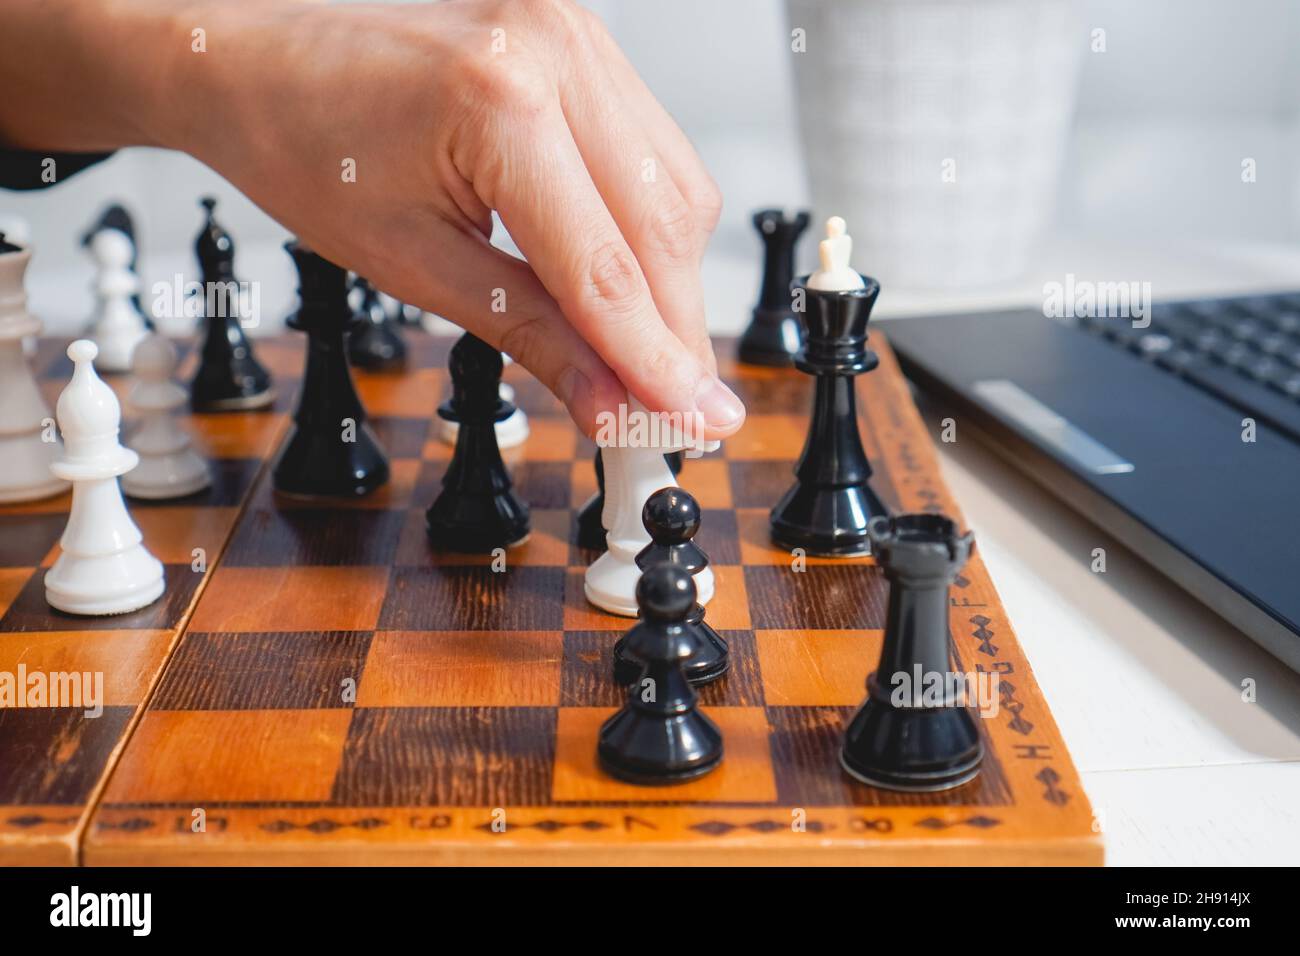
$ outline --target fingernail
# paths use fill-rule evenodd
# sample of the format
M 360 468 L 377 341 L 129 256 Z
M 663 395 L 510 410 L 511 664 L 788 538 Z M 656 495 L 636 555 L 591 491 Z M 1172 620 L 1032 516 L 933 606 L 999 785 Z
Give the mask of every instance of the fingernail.
M 701 382 L 696 392 L 695 399 L 696 409 L 703 417 L 707 426 L 718 429 L 724 429 L 734 425 L 741 420 L 744 414 L 744 406 L 736 395 L 718 378 L 708 375 Z

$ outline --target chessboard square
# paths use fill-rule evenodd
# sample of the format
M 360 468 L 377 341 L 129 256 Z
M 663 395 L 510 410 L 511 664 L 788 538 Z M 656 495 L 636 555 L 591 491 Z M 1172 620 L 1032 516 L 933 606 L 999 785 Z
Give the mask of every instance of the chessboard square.
M 111 779 L 103 801 L 107 804 L 140 803 L 178 803 L 193 807 L 222 802 L 322 802 L 328 800 L 347 735 L 353 710 L 305 709 L 301 710 L 147 711 Z
M 793 463 L 785 460 L 773 461 L 756 461 L 728 460 L 727 464 L 730 484 L 736 509 L 761 509 L 765 516 L 794 483 Z
M 375 635 L 357 695 L 357 707 L 554 706 L 559 697 L 563 634 L 558 631 L 451 632 L 381 631 Z
M 389 567 L 284 567 L 242 568 L 223 565 L 215 570 L 191 621 L 190 630 L 214 632 L 313 631 L 367 631 L 375 628 L 388 586 Z
M 744 402 L 751 420 L 756 415 L 780 414 L 811 415 L 814 386 L 814 378 L 796 370 L 746 366 L 733 376 L 722 374 L 737 396 Z
M 571 462 L 575 455 L 577 431 L 572 422 L 566 417 L 540 417 L 536 419 L 530 419 L 530 436 L 521 448 L 528 461 Z
M 0 673 L 17 674 L 21 665 L 27 674 L 83 676 L 94 682 L 88 687 L 81 682 L 66 687 L 75 697 L 49 702 L 58 706 L 87 707 L 93 710 L 92 702 L 110 707 L 137 705 L 144 700 L 154 678 L 163 665 L 173 634 L 171 630 L 144 629 L 105 633 L 82 631 L 29 632 L 17 637 L 0 636 Z M 80 696 L 86 690 L 91 691 L 91 699 Z
M 343 806 L 364 807 L 461 806 L 501 808 L 548 805 L 554 751 L 555 707 L 437 707 L 357 708 L 332 793 L 333 802 Z
M 441 371 L 433 368 L 419 368 L 384 372 L 370 372 L 354 369 L 354 384 L 363 406 L 371 417 L 406 416 L 419 417 L 426 424 L 435 417 L 435 411 L 443 391 L 445 377 Z
M 772 727 L 771 748 L 779 789 L 777 801 L 782 806 L 941 806 L 1002 805 L 1010 802 L 1010 791 L 998 761 L 988 749 L 979 775 L 974 780 L 954 789 L 933 793 L 902 792 L 869 786 L 849 776 L 840 765 L 839 756 L 847 724 L 858 707 L 769 707 L 766 711 Z
M 611 614 L 592 604 L 586 598 L 584 588 L 586 567 L 568 567 L 565 572 L 563 614 L 563 628 L 566 632 L 573 631 L 623 631 L 632 625 L 636 619 Z
M 746 630 L 717 630 L 728 646 L 729 669 L 724 677 L 697 688 L 700 704 L 706 709 L 717 707 L 758 707 L 765 703 L 760 667 L 760 662 L 753 632 Z
M 561 630 L 563 618 L 564 568 L 507 564 L 506 569 L 498 572 L 487 566 L 396 567 L 384 600 L 379 626 L 382 630 L 410 631 L 521 630 Z
M 98 717 L 87 718 L 85 708 L 0 708 L 0 806 L 35 804 L 81 807 L 88 802 L 134 712 L 134 706 L 106 707 Z
M 251 509 L 241 520 L 223 559 L 223 566 L 239 567 L 322 566 L 375 566 L 391 564 L 396 549 L 405 511 L 327 508 L 319 505 L 315 508 Z
M 755 414 L 748 416 L 745 427 L 722 443 L 723 453 L 728 460 L 768 460 L 792 462 L 799 457 L 806 439 L 809 423 L 790 414 Z
M 337 631 L 323 632 L 204 633 L 190 631 L 177 650 L 150 707 L 157 710 L 218 710 L 351 708 L 349 690 L 355 691 L 361 680 L 371 637 L 370 632 Z
M 515 390 L 514 403 L 525 411 L 530 419 L 543 416 L 560 417 L 565 415 L 564 406 L 553 393 L 521 366 L 517 364 L 507 365 L 502 379 Z
M 694 540 L 702 548 L 709 559 L 711 565 L 739 565 L 741 561 L 738 530 L 734 510 L 703 510 L 701 516 L 700 530 Z
M 615 712 L 615 708 L 560 708 L 559 712 L 552 797 L 557 802 L 615 801 L 621 803 L 742 803 L 769 804 L 778 794 L 768 744 L 769 728 L 763 707 L 722 707 L 701 709 L 720 727 L 725 745 L 722 763 L 709 774 L 686 783 L 658 786 L 637 785 L 616 780 L 600 770 L 596 755 L 600 726 Z
M 195 450 L 206 459 L 250 459 L 260 461 L 265 459 L 289 423 L 285 415 L 263 411 L 241 414 L 219 413 L 190 413 L 185 420 L 193 437 Z
M 68 521 L 68 515 L 63 513 L 47 514 L 3 514 L 2 521 L 3 534 L 0 534 L 0 567 L 9 568 L 38 566 L 59 540 Z
M 865 678 L 878 662 L 883 634 L 878 630 L 758 630 L 755 636 L 766 702 L 772 706 L 855 706 L 865 700 Z
M 573 463 L 566 462 L 526 460 L 513 470 L 512 476 L 514 493 L 532 509 L 567 510 L 571 507 L 571 474 Z
M 81 630 L 170 630 L 179 626 L 190 606 L 203 574 L 186 565 L 164 564 L 164 594 L 148 606 L 126 614 L 99 616 L 75 615 L 56 610 L 46 602 L 44 582 L 45 572 L 41 571 L 31 576 L 0 619 L 0 632 L 39 632 Z
M 235 507 L 210 507 L 194 505 L 172 506 L 164 507 L 135 508 L 132 517 L 144 536 L 144 545 L 153 555 L 166 564 L 191 565 L 196 559 L 196 549 L 200 549 L 211 563 L 220 554 L 238 517 L 239 509 Z
M 679 479 L 682 485 L 695 498 L 701 509 L 731 509 L 733 505 L 733 492 L 727 461 L 719 455 L 706 455 L 696 459 L 686 458 Z
M 5 614 L 13 602 L 23 590 L 29 580 L 33 575 L 33 569 L 29 567 L 23 568 L 0 568 L 0 619 Z
M 750 604 L 745 570 L 742 566 L 711 563 L 715 581 L 714 595 L 706 607 L 706 620 L 715 630 L 747 630 L 751 628 Z
M 579 458 L 569 464 L 570 497 L 571 507 L 579 509 L 599 491 L 592 458 Z
M 871 564 L 810 564 L 801 570 L 787 566 L 746 566 L 744 570 L 754 628 L 758 630 L 782 630 L 805 629 L 819 630 L 882 629 L 884 625 L 888 585 L 879 569 Z
M 389 459 L 420 458 L 424 444 L 430 431 L 430 419 L 426 417 L 414 418 L 391 415 L 377 416 L 373 415 L 365 422 Z

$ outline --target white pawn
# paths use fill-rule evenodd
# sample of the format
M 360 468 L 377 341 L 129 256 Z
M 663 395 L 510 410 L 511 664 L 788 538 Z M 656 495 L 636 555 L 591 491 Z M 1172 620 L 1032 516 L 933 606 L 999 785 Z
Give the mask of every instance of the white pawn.
M 60 542 L 62 552 L 44 578 L 47 602 L 56 609 L 72 614 L 107 615 L 127 613 L 153 603 L 164 591 L 164 566 L 144 548 L 142 535 L 128 513 L 117 479 L 137 465 L 138 455 L 119 444 L 120 406 L 112 390 L 97 375 L 92 365 L 98 351 L 93 342 L 84 339 L 72 342 L 67 351 L 75 366 L 73 376 L 57 401 L 57 416 L 66 452 L 50 469 L 58 476 L 74 483 L 70 517 Z
M 135 349 L 132 365 L 135 383 L 128 397 L 128 405 L 139 415 L 139 423 L 125 444 L 140 456 L 140 464 L 121 478 L 121 487 L 126 494 L 140 499 L 167 499 L 187 496 L 209 486 L 211 481 L 207 463 L 191 448 L 191 438 L 173 412 L 187 401 L 187 392 L 172 380 L 178 361 L 177 351 L 169 339 L 152 332 Z
M 845 220 L 837 215 L 826 220 L 826 238 L 819 242 L 819 258 L 821 267 L 810 276 L 806 287 L 821 291 L 845 291 L 865 288 L 864 279 L 849 265 L 852 251 L 852 238 L 847 234 Z
M 97 266 L 94 288 L 97 304 L 91 335 L 99 350 L 96 366 L 103 372 L 124 372 L 130 370 L 132 355 L 136 346 L 148 333 L 147 325 L 132 299 L 139 287 L 139 279 L 129 268 L 134 252 L 131 239 L 120 230 L 105 228 L 96 233 L 90 241 L 90 249 Z
M 606 528 L 607 550 L 588 567 L 584 579 L 584 594 L 591 603 L 612 614 L 630 617 L 638 616 L 636 587 L 642 572 L 634 559 L 652 541 L 642 521 L 642 510 L 647 499 L 658 490 L 678 484 L 663 455 L 685 449 L 681 435 L 648 433 L 639 440 L 601 448 L 605 495 L 601 524 Z M 706 567 L 694 576 L 698 602 L 705 606 L 714 594 L 714 576 L 711 568 Z M 645 406 L 630 398 L 628 418 L 635 416 L 646 422 L 650 417 Z M 715 450 L 718 442 L 705 444 L 704 450 Z
M 51 497 L 65 491 L 68 484 L 49 473 L 61 450 L 50 409 L 39 391 L 26 360 L 23 343 L 25 338 L 39 333 L 42 324 L 26 311 L 24 276 L 32 251 L 9 242 L 0 233 L 0 463 L 0 502 L 21 502 Z

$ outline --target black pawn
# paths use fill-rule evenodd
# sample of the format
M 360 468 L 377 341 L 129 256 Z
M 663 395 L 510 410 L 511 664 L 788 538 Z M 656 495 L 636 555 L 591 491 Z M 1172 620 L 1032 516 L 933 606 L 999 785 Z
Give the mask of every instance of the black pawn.
M 694 576 L 708 566 L 708 558 L 693 539 L 701 525 L 701 512 L 694 498 L 680 487 L 667 487 L 652 494 L 643 505 L 642 522 L 652 541 L 636 557 L 637 566 L 643 571 L 662 563 L 674 564 Z M 687 615 L 685 625 L 697 640 L 696 650 L 682 666 L 687 678 L 693 685 L 702 685 L 722 677 L 729 668 L 728 647 L 724 639 L 704 621 L 705 607 L 697 601 Z M 620 685 L 635 681 L 641 665 L 628 651 L 626 636 L 614 646 L 614 675 Z
M 512 415 L 516 406 L 500 398 L 499 389 L 503 367 L 501 352 L 468 332 L 451 348 L 450 369 L 453 387 L 451 398 L 437 410 L 440 417 L 459 424 L 453 456 L 442 481 L 443 489 L 426 513 L 428 535 L 437 547 L 460 552 L 488 552 L 522 542 L 530 532 L 529 508 L 511 491 L 511 480 L 497 445 L 495 424 Z
M 273 399 L 270 374 L 258 363 L 241 325 L 237 291 L 238 287 L 233 268 L 234 247 L 231 237 L 214 219 L 215 200 L 209 197 L 201 200 L 206 212 L 205 224 L 196 241 L 196 251 L 202 274 L 205 306 L 204 337 L 197 373 L 191 384 L 191 407 L 199 412 L 255 409 L 268 406 Z M 207 308 L 208 301 L 214 303 L 214 309 Z
M 603 460 L 599 447 L 594 455 L 594 467 L 598 490 L 581 508 L 578 515 L 578 546 L 593 551 L 604 551 L 606 547 L 606 530 L 603 526 L 602 519 L 604 504 L 604 480 Z M 679 475 L 683 467 L 684 453 L 679 451 L 665 454 L 665 459 L 673 476 Z
M 357 276 L 352 286 L 361 295 L 356 315 L 358 320 L 348 338 L 348 352 L 350 361 L 355 367 L 371 370 L 382 370 L 398 368 L 405 364 L 407 356 L 407 347 L 398 330 L 398 325 L 387 313 L 377 291 L 366 279 Z
M 867 525 L 872 518 L 888 512 L 869 483 L 872 472 L 861 442 L 856 409 L 855 377 L 878 366 L 878 357 L 866 346 L 868 317 L 881 288 L 875 279 L 865 278 L 865 288 L 839 291 L 808 289 L 806 275 L 796 282 L 805 297 L 806 343 L 796 356 L 795 367 L 816 377 L 812 420 L 807 439 L 795 471 L 796 481 L 771 512 L 771 535 L 776 544 L 815 555 L 842 556 L 870 553 Z
M 962 697 L 926 696 L 926 680 L 941 680 L 945 689 L 966 686 L 950 679 L 952 642 L 949 626 L 949 586 L 969 556 L 974 541 L 970 532 L 962 536 L 949 518 L 930 514 L 907 514 L 892 518 L 878 517 L 870 523 L 874 552 L 891 586 L 880 664 L 867 680 L 868 697 L 847 728 L 840 761 L 849 774 L 869 784 L 898 790 L 931 791 L 950 789 L 977 775 L 984 751 L 973 716 Z M 923 686 L 915 686 L 919 674 Z M 894 699 L 901 688 L 902 700 Z
M 275 489 L 285 494 L 311 496 L 364 496 L 385 483 L 390 475 L 387 460 L 366 422 L 366 414 L 354 388 L 345 350 L 345 337 L 354 319 L 347 297 L 347 272 L 297 242 L 285 243 L 299 274 L 300 309 L 288 319 L 289 326 L 308 335 L 306 366 L 295 423 L 273 475 Z
M 685 622 L 690 611 L 697 603 L 694 583 L 687 569 L 665 563 L 649 568 L 639 579 L 636 591 L 641 620 L 625 636 L 628 648 L 642 664 L 638 680 L 630 686 L 626 705 L 601 726 L 597 751 L 599 764 L 610 775 L 629 782 L 649 785 L 678 783 L 701 776 L 718 766 L 723 756 L 722 734 L 711 720 L 696 709 L 697 697 L 682 667 L 697 651 L 698 640 Z
M 793 308 L 791 284 L 794 274 L 795 249 L 800 236 L 808 226 L 810 218 L 808 211 L 801 211 L 793 219 L 787 218 L 782 209 L 764 209 L 753 214 L 753 222 L 764 244 L 764 268 L 759 301 L 753 310 L 751 320 L 739 342 L 739 358 L 745 363 L 772 366 L 790 366 L 802 342 L 802 327 Z

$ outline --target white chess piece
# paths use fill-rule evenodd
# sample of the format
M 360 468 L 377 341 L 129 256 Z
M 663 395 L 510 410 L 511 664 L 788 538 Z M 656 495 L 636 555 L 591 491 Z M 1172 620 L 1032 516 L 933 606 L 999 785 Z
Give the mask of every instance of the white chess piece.
M 652 541 L 642 522 L 642 510 L 647 499 L 659 489 L 679 485 L 663 456 L 667 453 L 685 450 L 681 434 L 651 432 L 644 440 L 601 447 L 605 485 L 605 499 L 601 522 L 606 529 L 607 550 L 588 567 L 584 580 L 584 593 L 591 603 L 610 613 L 630 617 L 637 616 L 636 586 L 641 574 L 635 556 Z M 707 604 L 714 592 L 714 576 L 711 568 L 707 567 L 694 576 L 699 604 Z M 628 416 L 650 416 L 643 404 L 630 398 Z M 715 450 L 718 442 L 705 445 L 705 450 Z
M 91 238 L 90 249 L 97 266 L 94 290 L 97 300 L 96 313 L 91 335 L 99 350 L 97 369 L 106 372 L 130 371 L 131 359 L 135 346 L 149 333 L 144 320 L 131 298 L 139 289 L 139 280 L 129 267 L 134 251 L 130 237 L 117 229 L 102 229 Z
M 515 411 L 507 418 L 495 424 L 495 430 L 498 448 L 503 450 L 521 445 L 527 440 L 530 434 L 530 428 L 527 416 L 523 409 L 516 406 Z M 455 445 L 458 433 L 458 423 L 440 418 L 440 437 L 446 444 Z M 499 396 L 507 402 L 513 402 L 515 398 L 515 389 L 503 381 L 499 387 Z M 509 365 L 513 360 L 502 352 L 503 365 Z
M 0 502 L 18 502 L 47 498 L 65 491 L 67 483 L 51 475 L 50 468 L 61 452 L 51 412 L 36 384 L 26 360 L 23 343 L 25 338 L 39 333 L 41 325 L 26 309 L 24 276 L 32 252 L 7 241 L 0 235 L 0 463 Z
M 865 281 L 849 264 L 852 250 L 852 239 L 846 232 L 846 221 L 837 215 L 826 220 L 826 238 L 819 242 L 820 268 L 809 277 L 806 287 L 822 291 L 843 291 L 865 288 Z
M 160 597 L 164 590 L 164 566 L 142 546 L 143 536 L 128 514 L 117 479 L 138 463 L 138 455 L 119 444 L 120 406 L 112 390 L 97 376 L 92 364 L 98 352 L 93 342 L 84 339 L 73 342 L 66 351 L 76 366 L 72 378 L 57 401 L 57 416 L 66 452 L 51 468 L 56 475 L 74 484 L 70 517 L 60 542 L 62 552 L 44 578 L 47 601 L 52 607 L 71 614 L 106 615 L 126 613 L 144 607 Z
M 209 486 L 211 481 L 207 463 L 191 448 L 191 438 L 173 412 L 187 401 L 187 392 L 172 380 L 178 361 L 176 349 L 167 337 L 154 333 L 146 337 L 135 349 L 132 368 L 136 381 L 128 398 L 128 405 L 139 414 L 139 423 L 126 442 L 127 447 L 139 454 L 140 464 L 121 478 L 121 488 L 129 496 L 145 499 L 169 499 L 189 495 Z

